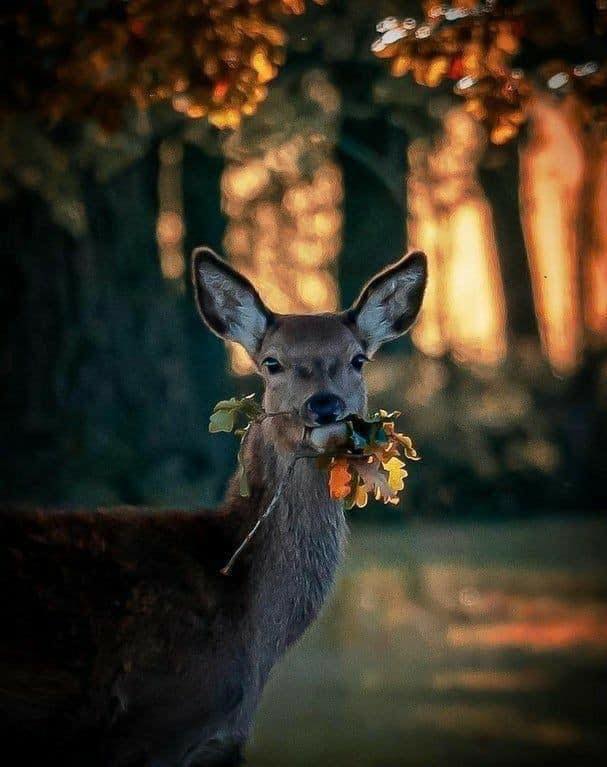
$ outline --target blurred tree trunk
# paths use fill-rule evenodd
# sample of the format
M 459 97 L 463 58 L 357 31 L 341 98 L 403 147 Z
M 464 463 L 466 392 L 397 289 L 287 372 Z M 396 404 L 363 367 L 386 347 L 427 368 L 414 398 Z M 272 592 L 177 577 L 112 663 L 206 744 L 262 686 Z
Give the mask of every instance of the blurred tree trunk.
M 221 480 L 228 473 L 229 457 L 221 455 L 216 467 L 208 459 L 212 448 L 207 429 L 208 413 L 213 402 L 226 392 L 225 361 L 221 344 L 202 329 L 188 290 L 161 277 L 155 238 L 157 155 L 152 153 L 104 185 L 91 178 L 82 179 L 89 234 L 77 243 L 51 222 L 44 203 L 23 195 L 7 213 L 3 250 L 8 279 L 4 282 L 3 397 L 3 460 L 2 495 L 22 500 L 85 503 L 120 502 L 197 505 L 210 503 L 219 495 Z M 206 169 L 198 162 L 198 178 L 204 178 Z

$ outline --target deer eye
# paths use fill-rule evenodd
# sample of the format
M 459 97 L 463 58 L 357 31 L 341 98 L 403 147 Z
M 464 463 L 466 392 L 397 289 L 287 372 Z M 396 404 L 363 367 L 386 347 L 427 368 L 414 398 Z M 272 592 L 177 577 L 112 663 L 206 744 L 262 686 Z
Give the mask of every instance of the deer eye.
M 354 369 L 361 372 L 363 366 L 365 362 L 369 361 L 365 354 L 360 353 L 360 354 L 355 355 L 351 361 L 351 364 Z
M 283 369 L 281 365 L 278 360 L 272 357 L 267 357 L 262 362 L 262 366 L 266 367 L 266 368 L 270 374 L 274 374 L 279 372 Z

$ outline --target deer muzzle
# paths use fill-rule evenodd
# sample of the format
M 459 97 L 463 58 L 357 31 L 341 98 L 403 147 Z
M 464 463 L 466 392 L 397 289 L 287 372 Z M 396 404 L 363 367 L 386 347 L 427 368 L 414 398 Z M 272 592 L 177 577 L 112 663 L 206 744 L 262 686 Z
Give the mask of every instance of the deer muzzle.
M 329 392 L 321 392 L 312 396 L 304 403 L 303 412 L 304 419 L 310 424 L 319 425 L 326 425 L 338 422 L 345 414 L 345 402 L 341 397 Z

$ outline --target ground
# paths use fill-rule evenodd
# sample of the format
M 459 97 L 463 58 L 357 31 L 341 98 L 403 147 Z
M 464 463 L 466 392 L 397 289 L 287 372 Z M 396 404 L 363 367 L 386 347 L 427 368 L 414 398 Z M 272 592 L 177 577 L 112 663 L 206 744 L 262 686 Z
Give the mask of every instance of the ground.
M 577 521 L 563 519 L 495 524 L 414 525 L 406 530 L 359 529 L 353 533 L 349 555 L 334 598 L 315 627 L 277 669 L 267 689 L 248 752 L 250 767 L 329 765 L 333 767 L 419 767 L 514 765 L 594 765 L 606 748 L 605 715 L 607 692 L 607 525 L 597 518 Z

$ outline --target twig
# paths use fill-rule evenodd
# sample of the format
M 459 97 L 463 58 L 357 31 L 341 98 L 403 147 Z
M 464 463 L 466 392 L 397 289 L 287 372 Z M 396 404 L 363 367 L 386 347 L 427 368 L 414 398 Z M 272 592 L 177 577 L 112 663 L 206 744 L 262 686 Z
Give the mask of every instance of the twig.
M 230 575 L 235 562 L 254 536 L 262 523 L 274 510 L 292 474 L 297 460 L 303 458 L 318 457 L 320 453 L 316 451 L 310 452 L 299 452 L 294 454 L 283 475 L 270 502 L 265 510 L 256 521 L 224 567 L 219 570 L 220 574 L 226 576 Z M 249 425 L 260 423 L 267 418 L 286 415 L 293 415 L 293 411 L 281 411 L 283 412 L 264 413 L 253 419 Z M 323 452 L 325 456 L 332 458 L 341 457 L 352 458 L 352 452 L 336 450 Z M 248 426 L 244 434 L 239 455 L 250 433 Z M 242 470 L 246 479 L 246 469 L 241 459 L 239 458 Z M 305 426 L 302 431 L 301 441 L 303 446 L 305 435 Z
M 235 562 L 239 556 L 253 537 L 261 524 L 272 512 L 281 496 L 284 489 L 293 472 L 297 460 L 303 456 L 294 455 L 279 483 L 272 499 L 263 513 L 258 519 L 231 557 L 227 563 L 219 572 L 225 576 L 229 575 Z
M 364 452 L 363 448 L 374 447 L 377 436 L 376 432 L 378 428 L 384 429 L 384 442 L 389 444 L 391 460 L 383 464 L 384 474 L 389 473 L 389 481 L 392 477 L 392 469 L 387 465 L 400 455 L 399 448 L 394 451 L 395 442 L 390 442 L 391 438 L 402 442 L 405 447 L 405 455 L 412 460 L 419 458 L 408 441 L 409 453 L 405 437 L 394 432 L 394 423 L 390 423 L 390 430 L 386 431 L 388 419 L 400 416 L 399 412 L 388 413 L 384 411 L 380 411 L 370 422 L 353 414 L 349 418 L 349 425 L 351 430 L 352 444 L 345 450 L 341 447 L 331 450 L 295 453 L 287 467 L 269 504 L 234 552 L 225 566 L 218 571 L 227 577 L 231 572 L 234 564 L 253 537 L 262 523 L 274 510 L 294 469 L 296 461 L 301 458 L 323 456 L 330 459 L 329 464 L 323 468 L 330 467 L 336 458 L 344 458 L 352 461 L 364 458 L 368 463 L 372 462 L 373 451 Z M 234 402 L 233 410 L 235 414 L 239 413 L 249 419 L 248 425 L 236 432 L 242 440 L 238 455 L 241 495 L 249 495 L 244 459 L 244 447 L 250 435 L 253 424 L 259 424 L 268 418 L 298 415 L 293 411 L 266 412 L 255 403 L 248 402 L 254 395 L 250 395 L 242 400 Z M 353 505 L 354 501 L 351 496 L 362 488 L 365 494 L 365 503 L 369 492 L 375 488 L 376 498 L 382 498 L 385 503 L 394 502 L 398 497 L 398 493 L 392 490 L 391 484 L 386 492 L 386 481 L 381 473 L 382 486 L 377 479 L 372 477 L 368 488 L 361 481 L 363 477 L 361 466 L 351 465 L 356 474 L 347 474 L 350 485 L 349 508 Z M 373 433 L 368 429 L 354 441 L 354 428 L 361 423 L 374 428 Z M 396 471 L 402 490 L 402 480 L 406 473 L 399 470 L 405 464 L 399 460 Z M 306 444 L 306 426 L 303 425 L 300 441 L 301 448 Z M 234 413 L 228 428 L 223 430 L 231 431 L 234 426 Z M 381 456 L 375 455 L 376 464 L 383 460 Z M 330 485 L 331 497 L 343 497 L 340 495 L 334 496 Z M 249 407 L 245 413 L 243 402 Z M 352 489 L 351 482 L 353 478 L 356 483 Z M 378 474 L 381 466 L 375 467 Z M 382 451 L 387 448 L 380 446 Z M 224 404 L 231 405 L 232 401 Z
M 225 566 L 219 570 L 220 574 L 226 576 L 230 575 L 233 566 L 240 555 L 246 547 L 257 531 L 262 522 L 271 514 L 282 494 L 287 483 L 292 475 L 296 462 L 303 458 L 314 458 L 318 457 L 318 452 L 303 452 L 294 455 L 277 487 L 272 499 L 263 513 L 257 520 L 251 529 L 238 547 L 234 552 Z M 343 454 L 335 453 L 336 456 Z

